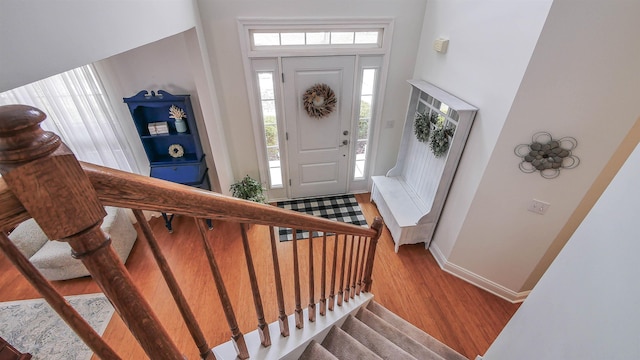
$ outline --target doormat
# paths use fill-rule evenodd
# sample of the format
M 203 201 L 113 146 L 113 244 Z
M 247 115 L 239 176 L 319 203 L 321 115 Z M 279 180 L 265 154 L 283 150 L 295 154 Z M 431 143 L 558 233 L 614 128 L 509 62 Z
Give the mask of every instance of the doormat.
M 333 196 L 276 202 L 278 207 L 296 211 L 333 220 L 361 226 L 369 226 L 354 195 L 338 195 Z M 280 241 L 289 241 L 293 239 L 293 231 L 289 228 L 276 227 L 275 229 Z M 309 231 L 300 229 L 296 231 L 297 239 L 307 239 L 309 236 Z M 319 237 L 321 233 L 314 231 L 312 237 Z
M 93 353 L 89 348 L 48 304 L 44 299 L 33 299 L 0 303 L 0 336 L 22 353 L 29 353 L 33 356 L 33 360 L 41 359 L 52 360 L 89 360 Z M 99 335 L 103 334 L 115 310 L 106 297 L 101 293 L 65 297 L 68 301 Z

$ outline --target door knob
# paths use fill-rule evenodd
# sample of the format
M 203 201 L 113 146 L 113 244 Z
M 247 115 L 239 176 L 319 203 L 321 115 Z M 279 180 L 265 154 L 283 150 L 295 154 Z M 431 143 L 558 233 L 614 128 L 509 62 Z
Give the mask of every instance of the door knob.
M 349 134 L 349 132 L 350 131 L 347 130 L 343 131 L 343 135 L 345 135 L 345 136 Z
M 344 146 L 348 145 L 349 141 L 347 140 L 343 140 L 341 145 L 340 144 L 340 148 L 342 146 Z

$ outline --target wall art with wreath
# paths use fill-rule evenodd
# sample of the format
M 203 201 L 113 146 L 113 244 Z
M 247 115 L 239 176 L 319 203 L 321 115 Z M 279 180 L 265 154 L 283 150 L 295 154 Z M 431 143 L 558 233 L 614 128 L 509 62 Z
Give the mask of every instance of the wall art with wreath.
M 417 113 L 414 122 L 414 133 L 418 141 L 428 143 L 433 154 L 437 157 L 441 157 L 447 153 L 450 145 L 450 139 L 454 134 L 454 129 L 445 127 L 446 122 L 445 119 L 440 117 L 437 112 L 433 111 L 430 114 L 426 111 L 421 113 Z
M 316 84 L 305 91 L 302 98 L 304 107 L 310 117 L 317 118 L 322 118 L 329 115 L 334 111 L 337 101 L 334 91 L 326 84 Z

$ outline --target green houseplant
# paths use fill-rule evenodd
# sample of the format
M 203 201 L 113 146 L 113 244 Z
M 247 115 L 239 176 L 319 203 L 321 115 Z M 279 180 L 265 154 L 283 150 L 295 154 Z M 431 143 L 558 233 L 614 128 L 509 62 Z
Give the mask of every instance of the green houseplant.
M 260 182 L 252 178 L 247 174 L 243 179 L 234 183 L 230 186 L 230 190 L 233 196 L 239 198 L 256 202 L 261 203 L 266 203 L 266 197 L 264 193 L 265 189 Z

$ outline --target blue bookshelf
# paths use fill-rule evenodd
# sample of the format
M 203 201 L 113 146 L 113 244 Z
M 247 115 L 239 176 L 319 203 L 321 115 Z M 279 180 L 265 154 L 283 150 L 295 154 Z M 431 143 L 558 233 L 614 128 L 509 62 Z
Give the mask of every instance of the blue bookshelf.
M 153 91 L 142 90 L 134 96 L 122 99 L 128 107 L 150 164 L 150 176 L 156 178 L 203 189 L 211 190 L 208 172 L 191 102 L 190 95 L 173 95 L 163 90 Z M 174 215 L 168 216 L 163 212 L 166 228 L 172 233 L 171 221 Z M 182 116 L 180 120 L 170 111 L 172 108 L 181 111 Z M 178 121 L 183 121 L 185 125 L 176 124 Z

